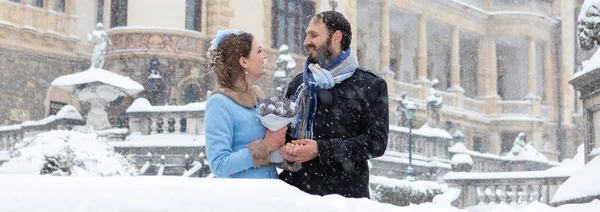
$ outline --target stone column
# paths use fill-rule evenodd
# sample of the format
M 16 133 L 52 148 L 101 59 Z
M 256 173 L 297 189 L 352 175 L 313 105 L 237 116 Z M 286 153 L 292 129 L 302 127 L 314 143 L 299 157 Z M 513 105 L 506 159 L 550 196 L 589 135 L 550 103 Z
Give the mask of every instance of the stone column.
M 380 35 L 380 49 L 379 53 L 380 57 L 380 73 L 386 81 L 388 89 L 388 93 L 393 95 L 395 94 L 394 79 L 394 73 L 390 69 L 390 29 L 389 16 L 390 0 L 380 0 Z
M 451 87 L 447 90 L 456 94 L 456 98 L 454 98 L 453 106 L 458 108 L 462 108 L 464 104 L 464 90 L 461 86 L 460 60 L 460 42 L 459 31 L 460 31 L 458 27 L 454 26 L 451 33 Z
M 556 74 L 555 61 L 552 53 L 553 46 L 549 40 L 544 43 L 544 70 L 546 78 L 544 85 L 545 92 L 544 103 L 550 104 L 554 103 L 554 95 L 556 92 Z
M 541 99 L 537 92 L 537 76 L 536 51 L 536 42 L 535 37 L 529 35 L 528 40 L 528 76 L 527 74 L 528 80 L 528 93 L 525 98 L 533 102 L 529 111 L 530 114 L 536 117 L 540 115 L 541 111 Z
M 390 59 L 390 39 L 389 16 L 389 0 L 382 0 L 378 3 L 380 3 L 380 44 L 379 48 L 380 62 L 380 72 L 383 73 L 389 71 Z
M 496 39 L 494 35 L 483 35 L 480 39 L 478 50 L 478 89 L 480 98 L 485 101 L 485 106 L 484 113 L 491 115 L 500 113 L 498 106 L 498 102 L 500 98 L 497 93 L 497 66 L 496 43 Z
M 229 29 L 229 21 L 233 14 L 233 10 L 229 6 L 229 0 L 208 0 L 207 3 L 207 35 L 210 36 L 216 35 L 219 30 Z
M 536 77 L 537 73 L 536 74 L 537 69 L 536 58 L 536 41 L 534 37 L 530 36 L 529 38 L 528 36 L 528 76 L 527 74 L 528 80 L 528 90 L 527 99 L 536 98 L 538 97 L 537 90 L 537 81 Z
M 417 84 L 423 85 L 421 89 L 420 99 L 424 100 L 427 96 L 429 88 L 430 88 L 430 84 L 427 78 L 428 61 L 427 50 L 427 22 L 428 16 L 424 14 L 420 14 L 418 18 L 418 56 L 417 71 L 418 69 Z
M 459 34 L 459 30 L 456 26 L 452 28 L 451 39 L 451 87 L 449 90 L 453 91 L 456 90 L 462 90 L 460 82 L 461 78 L 460 77 L 460 51 Z
M 427 54 L 427 29 L 426 27 L 427 23 L 427 18 L 428 18 L 425 14 L 421 14 L 418 18 L 418 62 L 417 67 L 418 71 L 418 75 L 417 79 L 420 81 L 426 81 L 427 79 L 427 59 L 428 61 Z
M 496 128 L 491 128 L 491 130 L 489 134 L 489 138 L 490 140 L 488 144 L 489 144 L 489 148 L 488 150 L 489 152 L 494 154 L 499 155 L 501 154 L 501 147 L 502 141 L 500 133 L 498 129 Z

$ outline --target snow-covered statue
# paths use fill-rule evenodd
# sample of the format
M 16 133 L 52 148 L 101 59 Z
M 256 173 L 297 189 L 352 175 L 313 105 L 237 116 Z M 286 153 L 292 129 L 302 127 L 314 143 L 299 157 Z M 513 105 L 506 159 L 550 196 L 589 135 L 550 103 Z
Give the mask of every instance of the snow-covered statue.
M 580 13 L 578 17 L 577 34 L 578 42 L 579 46 L 584 50 L 590 50 L 600 44 L 600 2 L 594 1 L 586 0 L 583 4 L 581 8 Z M 599 68 L 598 61 L 600 61 L 600 51 L 598 51 L 588 60 L 582 62 L 582 71 L 585 72 L 593 70 Z M 593 63 L 589 61 L 597 61 Z
M 407 109 L 406 107 L 408 103 L 408 101 L 406 98 L 406 93 L 404 92 L 402 92 L 399 99 L 396 99 L 397 103 L 396 111 L 395 111 L 397 119 L 397 123 L 395 123 L 399 126 L 403 126 L 404 127 L 408 126 L 408 119 L 406 115 Z
M 427 123 L 431 128 L 435 128 L 438 127 L 440 120 L 440 112 L 443 102 L 442 96 L 440 91 L 438 90 L 439 82 L 437 79 L 433 79 L 431 83 L 432 83 L 431 87 L 428 92 L 428 95 L 426 99 L 427 107 Z
M 295 68 L 296 64 L 294 60 L 289 52 L 289 47 L 284 44 L 279 49 L 280 55 L 276 61 L 276 65 L 274 77 L 274 81 L 275 91 L 277 95 L 282 95 L 283 97 L 287 85 L 291 80 L 292 75 Z
M 514 141 L 513 146 L 509 152 L 516 156 L 520 154 L 522 150 L 523 151 L 527 151 L 527 148 L 525 148 L 527 144 L 526 142 L 527 136 L 524 132 L 520 132 Z
M 88 32 L 88 42 L 93 45 L 94 45 L 93 54 L 90 67 L 91 68 L 101 69 L 103 67 L 104 61 L 108 46 L 111 45 L 110 39 L 109 39 L 102 23 L 97 23 L 96 28 L 90 35 Z
M 591 3 L 592 1 L 586 0 L 582 6 L 578 19 L 577 33 L 579 46 L 584 50 L 590 50 L 595 47 L 599 43 L 600 39 L 600 5 L 595 5 Z

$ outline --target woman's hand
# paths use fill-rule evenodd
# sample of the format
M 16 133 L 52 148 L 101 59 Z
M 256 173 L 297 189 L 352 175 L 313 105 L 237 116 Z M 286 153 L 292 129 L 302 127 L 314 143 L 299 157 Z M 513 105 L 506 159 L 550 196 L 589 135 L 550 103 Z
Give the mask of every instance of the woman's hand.
M 286 133 L 288 127 L 286 126 L 276 131 L 275 132 L 268 129 L 266 131 L 264 141 L 268 151 L 270 152 L 280 147 L 285 143 Z

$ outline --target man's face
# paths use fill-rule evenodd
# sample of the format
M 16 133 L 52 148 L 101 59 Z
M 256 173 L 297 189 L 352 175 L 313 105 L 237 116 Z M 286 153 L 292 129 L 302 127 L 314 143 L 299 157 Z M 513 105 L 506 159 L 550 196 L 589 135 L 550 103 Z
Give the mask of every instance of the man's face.
M 306 37 L 304 41 L 304 45 L 307 49 L 309 54 L 307 59 L 309 63 L 316 63 L 322 66 L 327 63 L 327 61 L 332 54 L 332 44 L 331 37 L 328 32 L 327 28 L 324 23 L 320 20 L 314 20 L 316 21 L 311 21 L 309 25 L 306 30 Z

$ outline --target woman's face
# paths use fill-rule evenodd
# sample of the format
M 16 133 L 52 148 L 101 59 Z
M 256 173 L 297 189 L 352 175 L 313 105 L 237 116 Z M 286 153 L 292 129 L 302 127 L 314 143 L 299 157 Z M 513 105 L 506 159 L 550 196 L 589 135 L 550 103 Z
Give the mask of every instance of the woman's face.
M 247 78 L 252 80 L 256 80 L 260 77 L 265 73 L 264 65 L 267 57 L 267 54 L 262 50 L 262 46 L 260 46 L 256 40 L 257 39 L 253 39 L 252 44 L 251 51 L 248 57 L 244 59 L 246 64 L 242 65 L 244 66 L 247 72 Z

